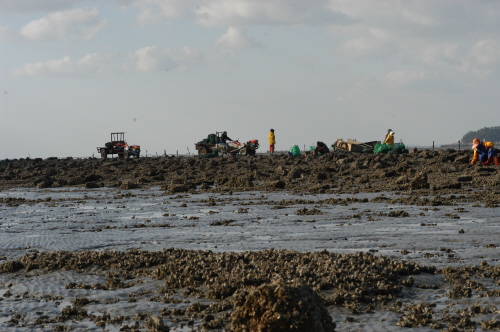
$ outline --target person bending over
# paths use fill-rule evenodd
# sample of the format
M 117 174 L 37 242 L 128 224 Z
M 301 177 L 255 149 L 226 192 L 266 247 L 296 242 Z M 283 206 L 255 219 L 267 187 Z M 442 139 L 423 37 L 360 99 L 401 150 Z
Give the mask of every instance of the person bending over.
M 392 131 L 392 129 L 388 129 L 388 132 L 384 140 L 384 143 L 393 146 L 395 146 L 394 140 L 394 136 L 395 132 Z
M 471 165 L 475 164 L 479 161 L 484 165 L 489 165 L 493 162 L 493 158 L 497 156 L 494 146 L 494 142 L 482 142 L 477 138 L 472 141 L 474 142 L 471 148 L 475 151 L 474 152 L 473 157 L 470 163 Z
M 316 145 L 316 147 L 313 151 L 313 156 L 317 156 L 319 154 L 325 154 L 329 152 L 329 148 L 327 146 L 324 142 L 318 141 Z

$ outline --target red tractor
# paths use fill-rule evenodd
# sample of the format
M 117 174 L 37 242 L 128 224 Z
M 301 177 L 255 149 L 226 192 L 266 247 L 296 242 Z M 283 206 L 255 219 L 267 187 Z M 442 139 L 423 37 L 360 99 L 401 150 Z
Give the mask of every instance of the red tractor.
M 102 158 L 107 158 L 107 155 L 117 154 L 119 158 L 128 158 L 129 156 L 140 157 L 140 145 L 133 145 L 129 146 L 127 142 L 125 141 L 124 136 L 125 132 L 119 132 L 117 133 L 111 133 L 111 141 L 106 143 L 104 147 L 97 147 L 97 151 L 100 153 Z

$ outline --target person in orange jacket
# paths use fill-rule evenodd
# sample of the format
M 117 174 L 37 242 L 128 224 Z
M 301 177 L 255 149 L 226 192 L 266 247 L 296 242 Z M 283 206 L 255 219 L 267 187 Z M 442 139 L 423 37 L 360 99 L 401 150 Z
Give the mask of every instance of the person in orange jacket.
M 270 131 L 268 135 L 269 151 L 272 156 L 274 153 L 275 146 L 276 142 L 275 138 L 274 129 L 270 129 Z
M 493 142 L 482 142 L 476 137 L 473 141 L 472 149 L 474 150 L 474 154 L 472 159 L 470 165 L 476 164 L 479 160 L 483 165 L 490 165 L 493 161 L 497 154 L 495 150 Z

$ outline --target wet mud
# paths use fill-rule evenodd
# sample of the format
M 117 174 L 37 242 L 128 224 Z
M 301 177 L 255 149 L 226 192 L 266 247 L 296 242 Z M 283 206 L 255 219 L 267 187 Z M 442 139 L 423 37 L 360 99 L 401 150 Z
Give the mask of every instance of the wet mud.
M 64 282 L 64 288 L 69 291 L 86 290 L 87 296 L 74 296 L 62 309 L 37 315 L 19 314 L 0 315 L 8 318 L 0 322 L 4 326 L 22 331 L 32 329 L 52 331 L 90 330 L 129 331 L 349 331 L 351 325 L 360 331 L 369 331 L 371 327 L 363 325 L 365 315 L 386 312 L 389 323 L 378 323 L 377 327 L 391 326 L 391 332 L 406 329 L 453 331 L 500 331 L 500 267 L 497 260 L 482 261 L 475 266 L 454 261 L 454 251 L 443 246 L 440 253 L 424 253 L 423 258 L 446 254 L 452 264 L 437 266 L 381 255 L 375 249 L 350 254 L 327 251 L 302 251 L 279 249 L 233 252 L 171 248 L 156 251 L 135 249 L 123 251 L 84 250 L 75 252 L 29 250 L 20 257 L 1 257 L 0 274 L 11 280 L 70 272 L 95 278 Z M 468 212 L 466 206 L 496 211 L 500 204 L 500 166 L 468 165 L 470 151 L 441 151 L 413 151 L 405 155 L 381 155 L 333 153 L 318 157 L 260 156 L 232 156 L 210 159 L 168 157 L 128 159 L 44 159 L 5 160 L 0 163 L 0 187 L 3 191 L 15 188 L 34 188 L 41 189 L 74 187 L 87 189 L 116 188 L 115 201 L 137 196 L 135 189 L 146 191 L 152 187 L 159 187 L 161 192 L 182 202 L 177 208 L 190 208 L 189 194 L 212 194 L 208 199 L 197 201 L 209 208 L 226 204 L 234 198 L 226 196 L 236 192 L 288 192 L 295 195 L 318 194 L 321 198 L 314 200 L 295 198 L 272 201 L 256 199 L 239 203 L 235 214 L 243 215 L 262 205 L 277 210 L 292 209 L 294 215 L 302 218 L 293 221 L 314 224 L 316 218 L 326 215 L 324 206 L 349 206 L 368 202 L 398 207 L 384 212 L 352 208 L 352 213 L 336 220 L 337 226 L 352 225 L 357 219 L 375 222 L 383 218 L 405 219 L 419 217 L 414 211 L 417 206 L 422 217 L 442 207 L 449 207 L 443 218 L 458 220 Z M 112 303 L 112 298 L 96 294 L 125 291 L 129 290 L 127 303 L 146 302 L 156 306 L 148 312 L 129 315 L 122 313 L 91 310 L 86 308 Z M 13 208 L 23 206 L 71 204 L 72 198 L 28 198 L 9 196 L 0 198 L 0 207 Z M 62 302 L 66 297 L 42 298 L 28 292 L 16 294 L 11 283 L 1 284 L 0 303 L 11 299 Z M 109 224 L 91 230 L 100 231 L 177 227 L 171 222 L 156 223 L 142 219 L 131 226 Z M 224 230 L 240 226 L 240 219 L 211 220 L 209 226 Z M 447 308 L 427 295 L 423 300 L 415 301 L 420 291 L 428 291 L 449 301 Z M 500 242 L 480 244 L 483 249 L 498 250 Z M 437 227 L 437 223 L 427 219 L 419 225 L 425 228 Z M 403 249 L 398 253 L 403 257 L 411 257 L 411 250 Z M 373 198 L 358 198 L 358 193 L 371 193 Z M 198 216 L 190 216 L 185 218 L 196 224 Z M 140 288 L 152 282 L 159 287 Z M 163 218 L 176 216 L 165 212 Z M 499 223 L 492 231 L 498 232 Z

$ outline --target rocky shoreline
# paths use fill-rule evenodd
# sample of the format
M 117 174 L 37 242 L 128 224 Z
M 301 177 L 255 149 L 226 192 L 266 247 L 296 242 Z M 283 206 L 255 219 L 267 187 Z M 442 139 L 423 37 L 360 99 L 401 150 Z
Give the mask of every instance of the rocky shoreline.
M 291 157 L 286 155 L 264 156 L 227 156 L 209 159 L 202 159 L 198 157 L 168 157 L 125 159 L 100 159 L 96 158 L 80 159 L 67 158 L 63 159 L 28 159 L 4 160 L 0 161 L 0 188 L 49 188 L 75 186 L 96 187 L 118 187 L 124 189 L 131 189 L 159 185 L 171 192 L 223 192 L 229 190 L 287 190 L 293 192 L 326 192 L 330 190 L 340 193 L 395 191 L 406 190 L 457 194 L 468 193 L 472 190 L 488 188 L 494 189 L 500 186 L 499 167 L 467 164 L 471 157 L 471 151 L 440 150 L 436 151 L 414 149 L 408 154 L 366 154 L 346 153 L 339 151 L 315 158 L 311 156 Z
M 309 327 L 316 331 L 336 331 L 340 322 L 330 315 L 332 308 L 338 307 L 351 312 L 343 324 L 356 323 L 360 315 L 383 311 L 395 313 L 398 317 L 395 327 L 422 327 L 447 331 L 487 331 L 500 329 L 499 310 L 497 306 L 475 304 L 455 311 L 440 308 L 439 318 L 433 315 L 435 304 L 428 302 L 411 305 L 401 303 L 404 289 L 449 289 L 445 295 L 451 299 L 470 298 L 473 292 L 480 297 L 500 298 L 500 267 L 484 262 L 479 265 L 438 268 L 381 256 L 374 253 L 338 254 L 326 251 L 312 252 L 299 252 L 292 250 L 271 250 L 219 253 L 208 251 L 170 248 L 159 251 L 131 250 L 126 252 L 114 251 L 44 252 L 34 251 L 14 260 L 4 257 L 0 273 L 11 278 L 35 276 L 69 270 L 84 274 L 95 274 L 107 277 L 106 283 L 67 282 L 66 289 L 110 290 L 125 289 L 141 284 L 141 277 L 163 281 L 163 288 L 131 296 L 129 302 L 142 301 L 173 303 L 183 297 L 198 298 L 185 309 L 164 309 L 160 312 L 135 317 L 90 314 L 84 307 L 93 301 L 86 297 L 75 298 L 59 315 L 40 316 L 31 326 L 42 330 L 71 331 L 73 321 L 87 321 L 101 328 L 119 327 L 119 331 L 166 331 L 187 328 L 197 330 L 228 331 L 306 331 Z M 209 159 L 194 157 L 171 157 L 124 159 L 39 159 L 5 160 L 0 162 L 0 189 L 4 191 L 14 188 L 33 188 L 42 189 L 72 187 L 87 188 L 117 188 L 122 194 L 131 189 L 158 187 L 167 195 L 208 193 L 217 194 L 248 191 L 332 194 L 331 198 L 321 200 L 320 205 L 347 205 L 355 202 L 356 198 L 337 198 L 333 194 L 382 193 L 371 201 L 375 203 L 429 207 L 470 204 L 483 208 L 500 207 L 500 166 L 469 165 L 470 151 L 438 150 L 414 150 L 407 154 L 373 155 L 369 154 L 333 153 L 318 157 L 260 156 L 231 156 Z M 0 204 L 10 208 L 40 202 L 11 197 L 2 197 Z M 419 275 L 440 276 L 442 284 L 421 282 Z M 23 317 L 11 317 L 8 326 L 23 327 Z M 296 215 L 315 215 L 323 212 L 305 208 L 297 210 Z M 15 296 L 4 283 L 1 290 L 6 290 L 0 300 Z M 390 211 L 388 217 L 405 217 L 405 211 Z M 304 202 L 281 201 L 282 208 Z M 477 323 L 474 317 L 494 317 Z M 494 250 L 500 243 L 487 244 Z M 390 192 L 399 193 L 395 195 L 383 195 Z

